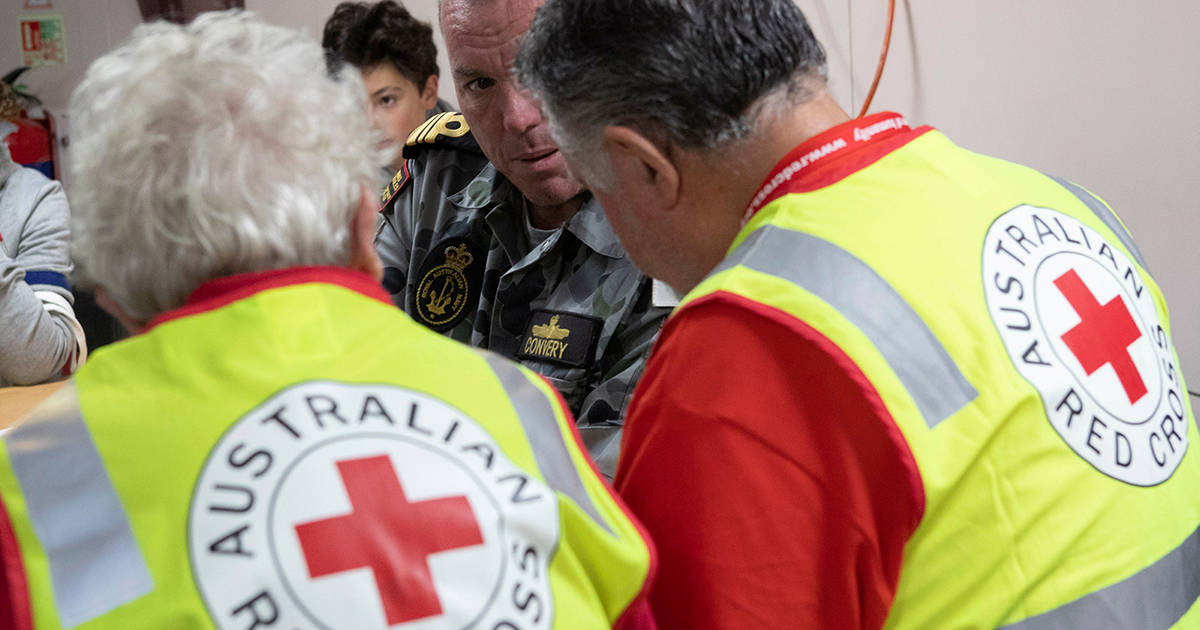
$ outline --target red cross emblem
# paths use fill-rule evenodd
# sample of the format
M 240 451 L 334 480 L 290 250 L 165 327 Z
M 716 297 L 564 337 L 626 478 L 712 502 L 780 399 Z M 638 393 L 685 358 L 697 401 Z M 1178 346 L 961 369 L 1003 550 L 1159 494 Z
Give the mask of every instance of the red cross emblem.
M 369 566 L 382 599 L 387 623 L 392 625 L 438 615 L 443 612 L 429 568 L 428 555 L 484 543 L 474 512 L 465 496 L 446 497 L 413 503 L 409 503 L 388 455 L 360 459 L 340 461 L 337 465 L 352 506 L 349 514 L 297 525 L 296 529 L 311 577 L 315 578 Z
M 1118 295 L 1102 306 L 1086 285 L 1073 269 L 1058 278 L 1054 283 L 1071 305 L 1081 319 L 1080 323 L 1061 336 L 1062 340 L 1076 357 L 1089 376 L 1107 364 L 1111 364 L 1119 379 L 1131 403 L 1135 403 L 1147 394 L 1147 388 L 1127 348 L 1143 336 L 1122 297 Z

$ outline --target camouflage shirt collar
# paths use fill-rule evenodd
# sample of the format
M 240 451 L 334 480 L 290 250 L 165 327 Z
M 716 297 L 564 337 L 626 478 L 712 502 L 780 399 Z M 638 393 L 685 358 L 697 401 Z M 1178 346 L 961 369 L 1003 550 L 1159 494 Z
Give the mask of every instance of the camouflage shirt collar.
M 488 164 L 466 187 L 449 197 L 450 202 L 462 208 L 478 209 L 493 205 L 507 213 L 517 221 L 523 200 L 519 191 L 503 174 L 499 173 L 492 164 Z M 625 251 L 604 215 L 602 207 L 597 199 L 589 194 L 582 207 L 566 225 L 564 229 L 574 235 L 586 246 L 600 255 L 612 258 L 624 258 Z
M 573 234 L 588 247 L 599 254 L 612 258 L 621 258 L 625 257 L 625 251 L 604 214 L 603 209 L 599 201 L 589 193 L 588 197 L 581 208 L 566 225 L 566 230 Z

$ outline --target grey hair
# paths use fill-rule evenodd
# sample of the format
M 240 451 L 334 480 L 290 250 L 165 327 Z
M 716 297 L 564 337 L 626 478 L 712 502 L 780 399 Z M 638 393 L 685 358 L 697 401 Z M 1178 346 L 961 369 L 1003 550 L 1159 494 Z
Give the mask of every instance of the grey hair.
M 723 151 L 752 135 L 760 119 L 807 101 L 826 80 L 825 54 L 794 0 L 547 0 L 519 51 L 514 70 L 523 84 L 533 90 L 542 101 L 557 142 L 589 185 L 605 188 L 611 184 L 611 170 L 601 149 L 605 127 L 616 125 L 632 127 L 650 139 L 709 154 Z
M 131 41 L 95 61 L 71 97 L 74 255 L 90 281 L 101 284 L 131 316 L 144 321 L 181 305 L 200 284 L 216 277 L 297 266 L 349 264 L 351 225 L 364 185 L 374 181 L 376 157 L 366 115 L 365 91 L 359 73 L 349 66 L 330 78 L 321 46 L 296 30 L 267 25 L 245 11 L 203 14 L 187 27 L 158 22 L 137 27 Z

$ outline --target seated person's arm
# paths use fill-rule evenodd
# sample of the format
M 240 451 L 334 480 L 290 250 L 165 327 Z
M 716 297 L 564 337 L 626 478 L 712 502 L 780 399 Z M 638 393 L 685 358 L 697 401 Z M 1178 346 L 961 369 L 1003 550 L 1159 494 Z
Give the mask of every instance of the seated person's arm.
M 69 254 L 69 210 L 65 194 L 58 182 L 47 182 L 31 200 L 17 200 L 18 204 L 32 203 L 33 207 L 17 243 L 0 242 L 0 342 L 0 384 L 30 385 L 68 376 L 87 358 L 82 328 L 75 318 L 67 275 L 71 269 Z M 25 208 L 0 202 L 0 208 L 25 212 Z M 5 193 L 16 193 L 6 188 Z

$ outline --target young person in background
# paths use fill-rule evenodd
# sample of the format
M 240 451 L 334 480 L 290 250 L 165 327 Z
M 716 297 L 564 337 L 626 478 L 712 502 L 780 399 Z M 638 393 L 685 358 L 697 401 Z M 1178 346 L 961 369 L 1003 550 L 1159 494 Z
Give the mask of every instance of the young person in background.
M 346 2 L 339 4 L 325 26 L 322 43 L 326 50 L 331 71 L 344 62 L 354 66 L 361 72 L 366 87 L 371 123 L 385 135 L 377 147 L 388 154 L 387 180 L 402 167 L 401 149 L 410 133 L 429 117 L 450 110 L 450 105 L 438 99 L 439 79 L 436 47 L 431 26 L 414 18 L 404 7 L 391 0 L 376 3 Z

